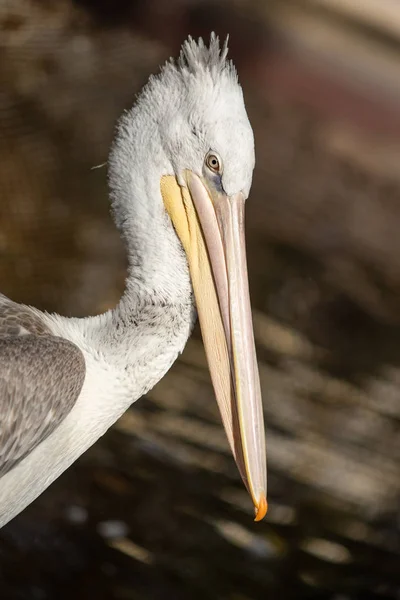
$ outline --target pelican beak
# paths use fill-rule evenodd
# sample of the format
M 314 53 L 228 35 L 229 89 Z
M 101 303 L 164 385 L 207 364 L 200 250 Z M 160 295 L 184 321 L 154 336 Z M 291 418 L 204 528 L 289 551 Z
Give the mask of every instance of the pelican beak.
M 161 190 L 165 206 L 187 255 L 202 335 L 212 380 L 224 427 L 238 468 L 255 506 L 255 521 L 261 520 L 267 512 L 266 489 L 266 462 L 265 439 L 261 394 L 252 323 L 247 273 L 244 231 L 244 196 L 241 192 L 230 196 L 190 171 L 185 171 L 186 185 L 179 186 L 174 176 L 164 176 L 161 181 Z

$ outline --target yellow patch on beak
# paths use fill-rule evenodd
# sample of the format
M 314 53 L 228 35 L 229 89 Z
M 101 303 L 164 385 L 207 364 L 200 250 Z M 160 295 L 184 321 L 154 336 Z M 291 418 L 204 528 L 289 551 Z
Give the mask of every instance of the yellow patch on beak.
M 225 397 L 226 401 L 225 406 L 229 406 L 231 389 L 230 364 L 225 334 L 206 246 L 201 228 L 193 202 L 187 188 L 179 186 L 174 176 L 164 176 L 161 181 L 161 192 L 165 206 L 186 253 L 199 317 L 203 340 L 208 360 L 219 366 L 219 376 L 214 375 L 214 369 L 210 369 L 216 397 Z M 227 432 L 232 451 L 236 459 L 236 452 L 233 433 L 233 425 Z M 229 422 L 229 416 L 225 415 L 224 422 Z

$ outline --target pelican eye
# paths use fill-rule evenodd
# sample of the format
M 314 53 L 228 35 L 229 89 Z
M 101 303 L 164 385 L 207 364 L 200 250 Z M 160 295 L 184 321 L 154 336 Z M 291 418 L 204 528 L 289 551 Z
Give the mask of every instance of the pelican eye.
M 208 168 L 212 171 L 216 173 L 220 173 L 221 171 L 221 163 L 219 157 L 214 153 L 209 153 L 206 157 L 205 161 Z

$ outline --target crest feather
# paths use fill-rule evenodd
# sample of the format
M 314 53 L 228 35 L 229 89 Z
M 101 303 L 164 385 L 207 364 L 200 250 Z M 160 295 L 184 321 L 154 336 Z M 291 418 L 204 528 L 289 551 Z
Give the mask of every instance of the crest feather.
M 214 81 L 218 78 L 225 75 L 234 82 L 237 82 L 237 73 L 232 61 L 227 59 L 228 51 L 228 44 L 229 36 L 227 36 L 221 48 L 219 37 L 212 31 L 210 38 L 209 46 L 207 46 L 201 36 L 197 41 L 190 36 L 183 44 L 177 61 L 172 61 L 172 65 L 184 75 L 194 75 L 206 72 L 209 73 Z

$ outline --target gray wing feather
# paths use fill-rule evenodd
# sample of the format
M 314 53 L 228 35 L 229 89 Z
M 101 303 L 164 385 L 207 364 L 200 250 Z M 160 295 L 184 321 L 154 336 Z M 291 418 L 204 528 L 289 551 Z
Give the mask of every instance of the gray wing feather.
M 15 335 L 37 334 L 38 335 L 51 334 L 51 332 L 43 320 L 39 311 L 34 311 L 31 307 L 15 303 L 2 294 L 0 294 L 0 336 Z
M 39 313 L 26 306 L 16 304 L 0 294 L 0 476 L 9 471 L 53 431 L 71 410 L 80 394 L 85 376 L 85 361 L 82 353 L 76 345 L 62 338 L 53 336 Z

